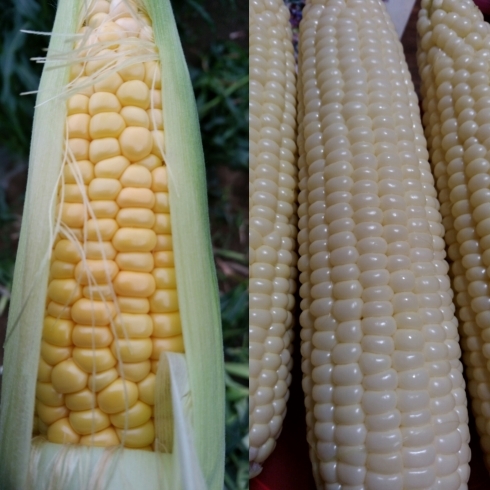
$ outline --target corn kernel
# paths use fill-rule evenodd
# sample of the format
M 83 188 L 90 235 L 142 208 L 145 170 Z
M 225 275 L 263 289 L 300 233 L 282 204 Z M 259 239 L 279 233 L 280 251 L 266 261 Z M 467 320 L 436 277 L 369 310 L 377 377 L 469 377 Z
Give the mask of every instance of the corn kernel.
M 69 422 L 68 418 L 63 418 L 58 420 L 48 427 L 47 433 L 47 437 L 50 442 L 61 444 L 74 444 L 79 442 L 80 437 L 72 428 Z
M 103 138 L 118 138 L 126 127 L 126 123 L 120 114 L 113 112 L 102 112 L 95 115 L 90 119 L 89 134 L 92 139 Z
M 150 102 L 150 92 L 147 85 L 143 81 L 137 80 L 132 80 L 123 83 L 117 90 L 116 95 L 123 106 L 134 106 L 139 107 L 145 110 L 149 108 Z
M 118 113 L 121 109 L 121 105 L 118 98 L 112 93 L 108 92 L 102 92 L 98 91 L 89 98 L 88 104 L 88 112 L 90 116 L 94 116 L 100 113 L 111 113 L 109 112 Z
M 140 400 L 149 405 L 153 406 L 155 402 L 155 383 L 156 377 L 154 373 L 149 373 L 148 376 L 141 381 L 137 384 L 138 396 Z
M 67 408 L 72 411 L 76 411 L 87 410 L 91 409 L 97 406 L 96 401 L 95 394 L 90 391 L 89 388 L 85 388 L 77 393 L 68 394 L 64 396 L 64 400 Z
M 151 316 L 146 314 L 130 314 L 124 313 L 115 317 L 114 324 L 115 332 L 118 337 L 123 338 L 145 338 L 151 336 L 153 329 L 153 324 Z
M 71 314 L 72 318 L 76 323 L 88 325 L 108 325 L 115 314 L 115 308 L 112 302 L 92 301 L 85 298 L 82 298 L 72 305 Z
M 78 366 L 84 371 L 89 374 L 105 371 L 115 366 L 117 362 L 109 348 L 103 348 L 95 349 L 74 347 L 72 355 L 73 359 Z
M 70 412 L 69 419 L 70 425 L 78 434 L 83 435 L 91 434 L 93 432 L 98 432 L 110 426 L 111 422 L 108 415 L 98 408 L 94 408 L 93 410 L 77 411 Z
M 50 316 L 46 316 L 44 320 L 42 338 L 46 341 L 53 345 L 61 347 L 67 347 L 71 346 L 71 337 L 74 324 L 72 321 Z
M 133 406 L 138 401 L 138 386 L 134 383 L 130 381 L 118 379 L 97 394 L 97 402 L 100 408 L 107 414 L 115 414 Z
M 83 445 L 99 447 L 104 447 L 117 446 L 120 442 L 116 432 L 111 426 L 101 431 L 88 435 L 82 436 L 79 441 L 80 444 Z
M 107 159 L 121 155 L 121 150 L 118 139 L 109 137 L 91 141 L 89 147 L 89 152 L 90 162 L 97 163 L 103 160 Z
M 84 325 L 76 325 L 73 330 L 72 337 L 73 344 L 77 347 L 92 348 L 100 348 L 109 346 L 113 340 L 113 335 L 110 329 L 105 326 L 100 327 Z
M 163 338 L 175 336 L 181 334 L 181 328 L 180 315 L 177 311 L 177 313 L 157 314 L 153 313 L 152 312 L 151 317 L 153 321 L 153 336 L 157 338 Z
M 150 129 L 150 121 L 148 113 L 143 109 L 139 107 L 131 106 L 124 106 L 120 112 L 120 114 L 123 118 L 127 126 L 144 127 L 142 128 Z
M 124 129 L 119 137 L 120 152 L 132 162 L 137 162 L 145 158 L 151 153 L 153 153 L 158 156 L 159 155 L 152 150 L 154 144 L 152 134 L 148 129 L 141 127 L 128 127 Z
M 107 387 L 110 384 L 118 378 L 118 372 L 115 367 L 95 374 L 90 374 L 88 378 L 88 387 L 91 391 L 96 393 Z
M 149 360 L 145 360 L 145 361 L 133 363 L 120 363 L 117 368 L 119 373 L 123 378 L 136 383 L 144 379 L 149 374 L 151 366 L 151 362 Z
M 154 259 L 152 253 L 146 252 L 148 253 L 118 253 L 115 260 L 120 269 L 121 270 L 141 272 L 151 272 L 154 267 Z
M 51 375 L 51 381 L 53 386 L 58 393 L 66 394 L 80 391 L 87 386 L 87 381 L 88 375 L 84 372 L 74 363 L 72 359 L 67 359 L 54 366 Z
M 121 429 L 128 428 L 130 429 L 136 427 L 140 426 L 144 424 L 151 419 L 152 412 L 150 406 L 138 400 L 134 406 L 130 408 L 127 412 L 125 411 L 116 414 L 110 415 L 110 420 L 112 424 L 116 427 Z
M 114 236 L 112 242 L 115 248 L 119 252 L 149 252 L 153 250 L 157 241 L 156 233 L 152 230 L 146 229 L 139 229 L 137 234 L 130 228 L 120 228 Z

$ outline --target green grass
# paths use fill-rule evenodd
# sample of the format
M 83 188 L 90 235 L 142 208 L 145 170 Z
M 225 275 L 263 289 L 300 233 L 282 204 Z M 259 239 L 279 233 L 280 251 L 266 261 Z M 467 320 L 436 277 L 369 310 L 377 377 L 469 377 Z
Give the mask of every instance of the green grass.
M 226 370 L 226 475 L 224 489 L 229 490 L 244 490 L 248 488 L 248 289 L 248 234 L 247 230 L 248 204 L 248 54 L 237 42 L 225 40 L 228 36 L 213 17 L 218 13 L 204 8 L 212 4 L 227 11 L 228 18 L 236 14 L 236 22 L 227 22 L 237 31 L 246 31 L 247 18 L 239 13 L 233 0 L 210 2 L 188 0 L 173 2 L 184 47 L 190 45 L 188 53 L 193 62 L 190 70 L 196 96 L 200 118 L 207 170 L 211 228 L 220 288 Z M 0 17 L 0 105 L 3 116 L 0 120 L 0 257 L 0 320 L 5 321 L 12 278 L 22 207 L 34 102 L 34 95 L 20 97 L 19 93 L 36 90 L 42 67 L 29 59 L 41 55 L 48 42 L 49 37 L 23 34 L 19 30 L 50 31 L 55 13 L 52 0 L 4 0 Z

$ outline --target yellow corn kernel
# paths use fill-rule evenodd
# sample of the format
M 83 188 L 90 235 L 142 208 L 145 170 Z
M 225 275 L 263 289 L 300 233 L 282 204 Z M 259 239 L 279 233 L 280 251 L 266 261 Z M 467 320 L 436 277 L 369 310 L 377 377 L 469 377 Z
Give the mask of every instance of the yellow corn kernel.
M 139 448 L 144 447 L 152 443 L 155 437 L 154 429 L 154 425 L 151 420 L 140 426 L 124 430 L 117 428 L 116 429 L 119 439 L 124 441 L 124 444 L 128 447 L 135 448 Z
M 118 252 L 151 252 L 155 247 L 157 240 L 157 236 L 153 230 L 145 229 L 139 229 L 137 234 L 130 228 L 120 228 L 113 237 L 112 244 Z
M 86 160 L 80 160 L 70 165 L 66 165 L 63 170 L 63 176 L 66 184 L 73 184 L 77 183 L 80 178 L 84 184 L 89 184 L 94 177 L 94 165 L 90 161 Z
M 134 338 L 132 339 L 119 339 L 111 344 L 111 349 L 114 356 L 118 356 L 123 363 L 136 363 L 145 361 L 149 358 L 153 348 L 151 338 Z
M 150 121 L 148 113 L 140 107 L 130 106 L 126 106 L 121 109 L 120 113 L 124 120 L 127 126 L 131 126 L 142 127 L 150 130 Z
M 117 316 L 114 321 L 114 328 L 117 335 L 122 338 L 145 338 L 150 336 L 153 331 L 153 325 L 152 316 L 145 314 L 126 314 L 124 313 Z
M 103 138 L 118 138 L 127 125 L 121 115 L 115 112 L 100 112 L 90 118 L 89 134 L 92 139 Z
M 73 320 L 77 323 L 87 325 L 108 325 L 115 314 L 115 308 L 113 302 L 94 301 L 84 298 L 82 298 L 72 305 L 71 314 Z
M 124 171 L 130 164 L 129 160 L 122 156 L 117 156 L 98 162 L 94 168 L 95 176 L 100 178 L 119 179 Z
M 157 289 L 154 294 L 150 298 L 150 305 L 152 313 L 170 313 L 178 311 L 177 290 L 165 290 Z
M 122 189 L 117 198 L 117 204 L 122 208 L 135 207 L 139 207 L 143 208 L 152 209 L 155 203 L 155 196 L 153 192 L 149 189 L 143 188 L 127 187 Z
M 37 375 L 37 381 L 49 383 L 51 380 L 51 372 L 53 368 L 40 357 Z
M 155 360 L 159 359 L 161 353 L 166 351 L 175 352 L 185 352 L 184 344 L 182 335 L 176 335 L 163 338 L 159 338 L 153 337 L 152 342 L 153 342 L 152 349 L 151 359 Z
M 138 386 L 134 383 L 127 380 L 117 379 L 112 383 L 97 394 L 97 402 L 100 408 L 107 414 L 115 414 L 133 406 L 138 401 Z
M 123 107 L 124 106 L 133 106 L 141 108 L 145 110 L 148 109 L 150 102 L 150 95 L 148 86 L 143 81 L 137 80 L 132 80 L 123 83 L 118 89 L 116 94 Z
M 147 169 L 151 171 L 157 168 L 161 167 L 162 161 L 162 160 L 155 155 L 151 154 L 149 155 L 143 159 L 134 163 L 145 166 Z
M 113 340 L 113 335 L 110 329 L 105 326 L 99 326 L 99 327 L 88 325 L 77 325 L 73 328 L 72 337 L 72 342 L 77 347 L 92 348 L 100 348 L 109 346 Z
M 87 96 L 80 94 L 76 94 L 68 99 L 67 104 L 67 114 L 70 115 L 79 113 L 84 114 L 88 112 L 89 104 L 89 99 Z
M 46 316 L 44 320 L 43 335 L 43 339 L 51 344 L 62 347 L 67 347 L 71 346 L 71 337 L 74 325 L 72 321 L 50 316 Z
M 72 428 L 68 418 L 63 418 L 58 420 L 49 426 L 47 430 L 47 439 L 51 442 L 59 443 L 60 444 L 79 443 L 80 437 Z
M 107 387 L 110 384 L 117 379 L 119 375 L 117 370 L 115 368 L 111 368 L 104 371 L 94 374 L 89 375 L 87 384 L 89 388 L 92 392 L 96 393 Z
M 148 298 L 142 298 L 126 297 L 120 296 L 118 300 L 120 310 L 122 313 L 137 314 L 147 314 L 150 310 L 150 304 Z
M 67 117 L 67 128 L 68 134 L 70 138 L 78 138 L 89 139 L 89 123 L 91 123 L 91 119 L 89 115 L 82 113 L 74 114 Z
M 96 405 L 96 401 L 95 394 L 89 388 L 85 388 L 78 392 L 71 394 L 67 394 L 64 398 L 64 402 L 69 410 L 74 411 L 88 410 L 94 408 Z
M 117 294 L 122 296 L 139 297 L 147 298 L 155 292 L 156 286 L 154 277 L 151 274 L 143 272 L 120 271 L 114 279 L 114 287 Z
M 137 401 L 136 404 L 127 411 L 128 412 L 124 411 L 117 414 L 110 415 L 110 422 L 116 427 L 122 429 L 126 427 L 130 429 L 136 427 L 140 426 L 146 423 L 151 417 L 152 411 L 150 406 L 140 401 Z
M 87 260 L 85 261 L 81 261 L 77 266 L 75 270 L 75 277 L 77 282 L 82 285 L 87 285 L 95 282 L 102 285 L 110 282 L 116 276 L 119 271 L 117 264 L 111 260 Z
M 115 200 L 121 190 L 122 186 L 118 180 L 109 178 L 102 178 L 96 177 L 90 182 L 88 189 L 88 194 L 91 200 L 106 200 L 108 201 Z
M 101 242 L 93 240 L 94 241 L 87 241 L 83 244 L 85 256 L 87 260 L 111 260 L 115 258 L 117 254 L 117 252 L 112 243 L 108 241 L 103 241 Z M 117 205 L 116 207 L 116 214 L 117 212 Z
M 115 94 L 121 85 L 122 85 L 123 81 L 121 77 L 118 73 L 113 73 L 112 75 L 103 78 L 95 83 L 94 86 L 95 93 L 102 92 L 106 92 L 110 93 Z
M 98 432 L 107 428 L 111 425 L 111 422 L 108 415 L 98 408 L 82 411 L 72 411 L 69 415 L 69 421 L 71 426 L 78 434 L 83 435 L 91 434 L 93 432 Z
M 91 205 L 92 211 L 95 217 L 103 219 L 104 218 L 114 218 L 119 210 L 119 207 L 116 202 L 112 201 L 107 201 L 101 200 L 99 201 L 92 201 Z
M 36 387 L 36 399 L 40 401 L 44 404 L 50 407 L 59 407 L 64 405 L 64 396 L 56 391 L 51 383 L 47 383 L 37 382 Z
M 85 229 L 87 240 L 96 241 L 100 240 L 105 241 L 111 240 L 118 228 L 118 224 L 115 219 L 100 218 L 98 219 L 90 219 L 86 222 Z
M 118 139 L 111 137 L 106 137 L 90 141 L 89 148 L 89 156 L 91 161 L 95 164 L 103 160 L 115 157 L 121 155 L 121 150 Z
M 145 403 L 149 405 L 153 406 L 155 402 L 155 394 L 154 390 L 155 374 L 149 373 L 143 380 L 137 383 L 138 395 L 139 399 Z
M 69 411 L 66 406 L 51 407 L 38 400 L 36 402 L 36 412 L 39 418 L 42 422 L 48 426 L 60 419 L 69 416 Z
M 119 439 L 115 430 L 111 427 L 105 429 L 95 433 L 88 435 L 82 436 L 79 441 L 80 445 L 85 445 L 98 447 L 102 447 L 115 446 L 119 444 Z
M 151 368 L 151 364 L 150 360 L 144 360 L 146 361 L 131 363 L 121 363 L 118 367 L 118 371 L 123 378 L 136 383 L 146 378 L 149 373 Z
M 151 174 L 147 168 L 141 165 L 134 164 L 127 168 L 120 179 L 121 184 L 125 187 L 135 187 L 150 188 L 152 183 L 152 178 Z
M 64 360 L 69 358 L 72 353 L 72 347 L 61 347 L 55 346 L 43 340 L 41 342 L 41 356 L 46 363 L 53 366 Z
M 94 116 L 100 113 L 118 113 L 121 109 L 121 105 L 118 98 L 113 93 L 107 92 L 102 92 L 98 91 L 91 96 L 88 102 L 88 110 L 85 112 L 88 112 L 90 116 Z
M 78 367 L 72 359 L 67 359 L 55 365 L 51 373 L 51 382 L 54 388 L 58 393 L 65 394 L 78 392 L 87 386 L 88 375 Z
M 119 137 L 119 143 L 122 154 L 132 162 L 137 162 L 148 156 L 152 151 L 153 144 L 152 133 L 147 129 L 143 127 L 128 127 L 124 129 Z
M 117 223 L 120 227 L 152 228 L 154 227 L 156 218 L 152 210 L 145 208 L 122 208 L 118 213 L 116 217 Z
M 155 265 L 153 255 L 149 253 L 118 253 L 115 259 L 117 264 L 121 270 L 141 272 L 152 272 Z

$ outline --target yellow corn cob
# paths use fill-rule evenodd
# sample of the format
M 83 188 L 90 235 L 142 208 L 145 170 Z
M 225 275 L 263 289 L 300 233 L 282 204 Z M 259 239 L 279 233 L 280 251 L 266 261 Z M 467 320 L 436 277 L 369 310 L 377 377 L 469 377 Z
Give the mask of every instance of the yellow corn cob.
M 488 137 L 488 125 L 490 82 L 490 66 L 488 62 L 490 35 L 490 27 L 472 1 L 445 1 L 438 2 L 423 1 L 417 28 L 420 38 L 418 60 L 421 75 L 425 129 L 444 219 L 449 257 L 452 261 L 453 286 L 455 290 L 469 391 L 481 444 L 485 454 L 486 465 L 490 468 L 490 366 L 489 334 L 490 296 L 488 288 L 488 267 L 490 263 L 488 232 L 490 197 L 488 190 L 488 174 L 490 167 L 487 153 L 490 148 Z
M 293 320 L 291 312 L 294 304 L 296 255 L 295 250 L 296 227 L 294 222 L 296 193 L 295 143 L 296 135 L 295 65 L 289 21 L 289 12 L 282 0 L 255 0 L 250 3 L 250 191 L 250 400 L 249 417 L 250 439 L 250 477 L 256 476 L 262 469 L 262 464 L 272 451 L 281 429 L 286 410 L 290 380 L 292 326 Z
M 458 336 L 444 250 L 443 231 L 418 110 L 417 99 L 396 33 L 381 0 L 314 0 L 306 4 L 300 29 L 299 98 L 299 141 L 300 165 L 299 228 L 300 257 L 302 348 L 308 434 L 317 488 L 390 490 L 419 488 L 464 489 L 470 475 L 466 400 L 459 356 Z
M 32 149 L 31 171 L 11 309 L 0 422 L 2 429 L 0 479 L 9 488 L 80 488 L 97 478 L 102 488 L 121 487 L 120 476 L 113 478 L 114 465 L 136 466 L 147 475 L 148 488 L 221 488 L 223 479 L 224 389 L 219 312 L 207 223 L 202 154 L 190 86 L 169 3 L 132 0 L 95 0 L 89 3 L 61 1 L 47 59 L 49 64 L 40 86 Z M 29 241 L 34 220 L 51 222 L 48 232 L 41 232 L 40 245 L 50 244 L 51 252 L 41 246 L 38 255 Z M 24 430 L 16 443 L 9 432 L 16 424 L 19 399 L 23 402 L 21 412 L 35 411 L 34 421 L 22 420 Z M 19 373 L 14 370 L 15 357 L 28 350 L 38 368 L 29 367 Z M 42 197 L 32 190 L 37 168 L 32 170 L 33 163 L 45 173 Z M 15 376 L 26 376 L 28 394 L 17 392 Z M 156 451 L 155 457 L 136 454 L 122 447 Z M 75 36 L 65 36 L 68 26 L 79 26 Z M 41 435 L 29 443 L 26 428 Z M 34 292 L 28 281 L 39 280 L 40 287 Z M 35 143 L 46 137 L 47 151 Z M 48 463 L 41 471 L 39 461 L 48 457 Z M 133 486 L 137 473 L 127 478 Z M 52 135 L 45 129 L 53 122 Z M 27 346 L 22 337 L 32 338 Z
M 153 416 L 155 382 L 158 360 L 162 351 L 184 352 L 175 280 L 168 198 L 167 169 L 162 162 L 163 138 L 160 67 L 157 61 L 142 61 L 130 64 L 122 58 L 126 65 L 113 74 L 74 93 L 67 101 L 67 148 L 72 151 L 64 165 L 58 196 L 61 230 L 56 237 L 51 261 L 47 311 L 45 316 L 36 394 L 36 411 L 40 433 L 52 442 L 105 446 L 123 444 L 128 447 L 152 449 L 155 439 Z M 85 64 L 73 65 L 69 83 L 74 84 L 104 68 L 104 52 L 98 43 L 107 40 L 113 42 L 112 49 L 128 51 L 127 44 L 117 44 L 119 38 L 142 40 L 152 39 L 152 27 L 136 18 L 129 5 L 99 0 L 87 15 L 79 32 L 82 37 L 88 26 L 95 27 L 86 41 L 82 39 L 79 43 L 93 59 Z M 141 52 L 147 55 L 149 49 L 142 43 Z

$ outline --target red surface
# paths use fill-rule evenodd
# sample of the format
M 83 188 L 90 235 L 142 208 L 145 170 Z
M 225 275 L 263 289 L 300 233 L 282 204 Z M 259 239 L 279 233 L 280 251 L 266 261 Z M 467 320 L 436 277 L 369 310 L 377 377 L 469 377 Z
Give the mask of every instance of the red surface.
M 490 0 L 475 0 L 475 4 L 479 7 L 483 14 L 490 14 Z

